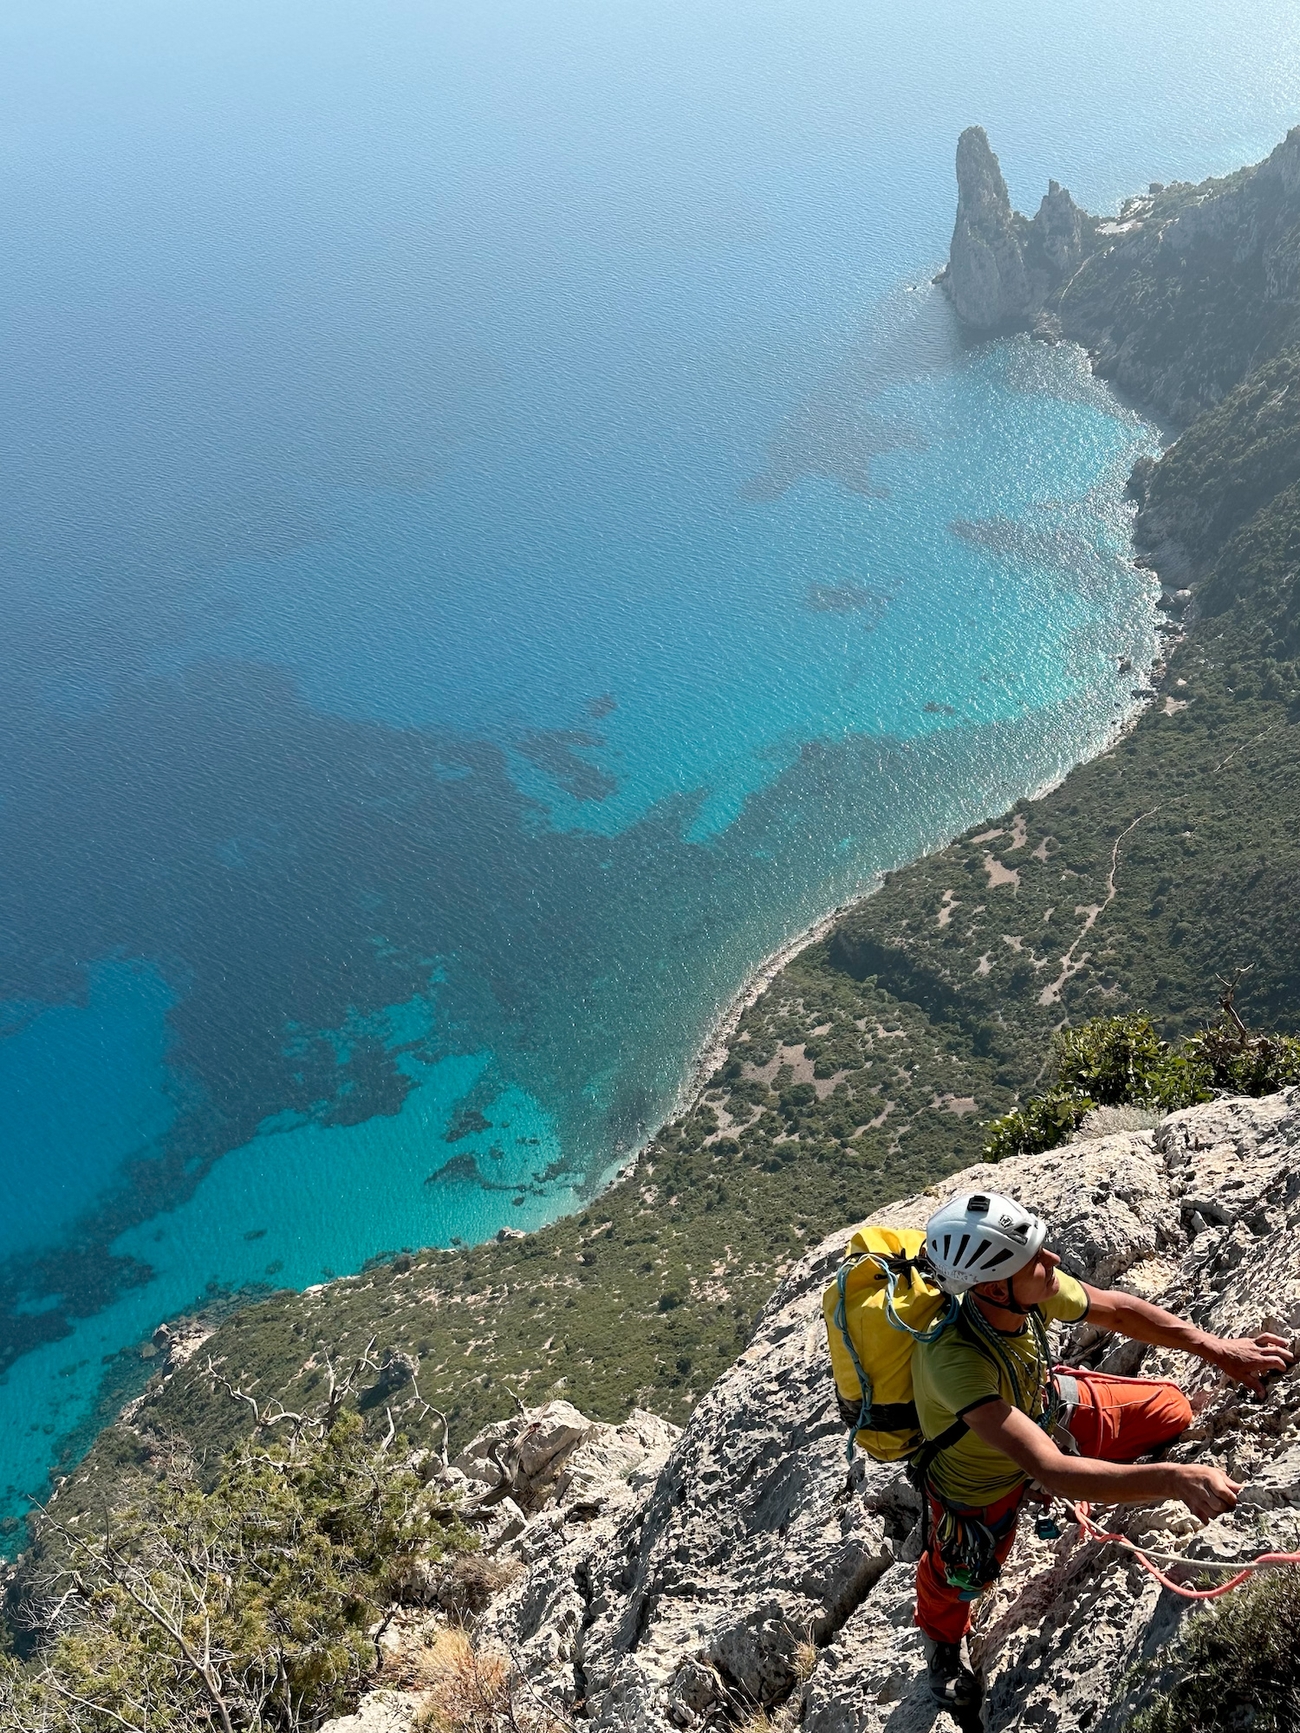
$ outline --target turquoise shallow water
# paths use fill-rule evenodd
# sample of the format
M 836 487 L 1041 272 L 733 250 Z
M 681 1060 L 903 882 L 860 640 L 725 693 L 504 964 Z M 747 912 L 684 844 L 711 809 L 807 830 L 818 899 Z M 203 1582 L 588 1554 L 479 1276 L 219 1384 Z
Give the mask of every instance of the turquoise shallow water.
M 765 953 L 891 868 L 1095 751 L 1133 701 L 1119 658 L 1151 659 L 1154 592 L 1126 561 L 1125 473 L 1158 434 L 1091 380 L 1079 353 L 1016 340 L 968 345 L 928 281 L 947 248 L 956 131 L 983 120 L 1025 205 L 1053 174 L 1098 209 L 1150 179 L 1215 173 L 1262 154 L 1290 120 L 1297 32 L 1284 8 L 993 8 L 696 4 L 231 4 L 216 13 L 131 1 L 10 6 L 0 24 L 3 373 L 0 404 L 3 761 L 0 765 L 0 1482 L 11 1509 L 84 1434 L 102 1378 L 116 1379 L 160 1317 L 247 1283 L 309 1285 L 386 1250 L 552 1219 L 610 1171 L 671 1106 L 714 1017 Z

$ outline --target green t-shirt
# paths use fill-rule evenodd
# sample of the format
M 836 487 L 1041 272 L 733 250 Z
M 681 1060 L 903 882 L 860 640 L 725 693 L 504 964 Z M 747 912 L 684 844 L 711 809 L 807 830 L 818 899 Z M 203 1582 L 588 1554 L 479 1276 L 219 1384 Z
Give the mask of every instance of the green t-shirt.
M 932 1344 L 917 1343 L 912 1358 L 914 1397 L 922 1430 L 929 1440 L 941 1436 L 959 1417 L 994 1396 L 1018 1406 L 1008 1373 L 953 1323 Z M 1009 1495 L 1029 1477 L 1004 1454 L 969 1430 L 936 1457 L 929 1474 L 936 1490 L 951 1503 L 979 1507 L 990 1505 Z M 1000 1344 L 1014 1365 L 1022 1392 L 1029 1394 L 1029 1418 L 1038 1419 L 1043 1412 L 1049 1368 L 1028 1321 L 1018 1333 L 1000 1335 Z M 1088 1301 L 1084 1288 L 1076 1279 L 1061 1272 L 1057 1291 L 1037 1308 L 1046 1322 L 1076 1322 L 1087 1314 Z

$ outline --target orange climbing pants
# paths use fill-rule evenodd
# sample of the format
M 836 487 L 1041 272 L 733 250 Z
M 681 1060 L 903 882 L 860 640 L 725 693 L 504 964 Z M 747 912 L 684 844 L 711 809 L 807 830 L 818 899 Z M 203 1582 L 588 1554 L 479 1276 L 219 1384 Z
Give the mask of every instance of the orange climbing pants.
M 1069 1429 L 1083 1456 L 1114 1462 L 1128 1463 L 1178 1436 L 1190 1423 L 1193 1414 L 1185 1394 L 1169 1380 L 1133 1379 L 1060 1367 L 1078 1382 L 1078 1404 L 1069 1420 Z M 940 1641 L 958 1642 L 972 1626 L 973 1603 L 983 1589 L 966 1589 L 950 1583 L 940 1548 L 940 1528 L 947 1513 L 943 1503 L 930 1494 L 930 1543 L 918 1563 L 916 1622 L 927 1636 Z M 1014 1544 L 1019 1506 L 1028 1491 L 1027 1484 L 988 1507 L 948 1507 L 990 1529 L 995 1539 L 991 1569 L 994 1577 Z

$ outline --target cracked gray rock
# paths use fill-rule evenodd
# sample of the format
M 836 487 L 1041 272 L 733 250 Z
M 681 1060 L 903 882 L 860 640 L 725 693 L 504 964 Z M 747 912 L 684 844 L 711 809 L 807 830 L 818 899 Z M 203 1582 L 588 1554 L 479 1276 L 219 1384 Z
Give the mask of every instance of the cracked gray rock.
M 594 1730 L 676 1730 L 723 1726 L 754 1705 L 785 1705 L 784 1716 L 817 1733 L 912 1733 L 951 1725 L 928 1702 L 921 1639 L 912 1622 L 918 1503 L 901 1470 L 856 1459 L 849 1471 L 825 1353 L 819 1298 L 851 1231 L 848 1225 L 795 1266 L 760 1317 L 750 1345 L 698 1406 L 657 1477 L 614 1520 L 533 1563 L 494 1608 L 487 1628 L 524 1656 L 537 1684 L 583 1712 Z M 870 1219 L 919 1226 L 943 1198 L 960 1189 L 998 1188 L 1046 1213 L 1067 1263 L 1085 1278 L 1142 1292 L 1224 1334 L 1300 1329 L 1300 1090 L 1260 1100 L 1224 1100 L 1168 1117 L 1153 1131 L 1122 1133 L 994 1167 L 979 1165 Z M 981 1605 L 974 1652 L 988 1673 L 988 1729 L 1053 1728 L 1065 1733 L 1119 1733 L 1138 1707 L 1134 1665 L 1153 1661 L 1144 1689 L 1166 1676 L 1163 1650 L 1186 1610 L 1116 1549 L 1081 1541 L 1073 1524 L 1057 1542 L 1039 1541 L 1026 1524 L 1001 1583 Z M 1197 1421 L 1175 1456 L 1216 1460 L 1247 1483 L 1239 1511 L 1200 1533 L 1181 1504 L 1122 1512 L 1126 1530 L 1162 1550 L 1234 1556 L 1300 1535 L 1300 1379 L 1288 1374 L 1263 1404 L 1242 1398 L 1216 1371 L 1184 1355 L 1127 1349 L 1127 1364 L 1177 1379 L 1193 1398 Z M 1114 1364 L 1109 1342 L 1083 1325 L 1067 1354 Z M 1215 1224 L 1189 1234 L 1186 1203 Z
M 927 1696 L 922 1640 L 912 1621 L 920 1503 L 900 1467 L 846 1459 L 824 1344 L 819 1299 L 853 1227 L 849 1223 L 793 1268 L 760 1316 L 750 1345 L 698 1405 L 683 1433 L 641 1412 L 620 1428 L 596 1425 L 562 1402 L 491 1428 L 457 1460 L 470 1492 L 486 1490 L 509 1467 L 519 1525 L 488 1542 L 522 1569 L 481 1617 L 476 1640 L 509 1650 L 538 1692 L 597 1733 L 680 1733 L 729 1726 L 760 1705 L 812 1733 L 952 1733 Z M 1046 1214 L 1066 1263 L 1086 1279 L 1128 1287 L 1225 1335 L 1300 1331 L 1300 1089 L 1259 1100 L 1222 1100 L 1167 1117 L 1154 1130 L 1123 1132 L 996 1166 L 977 1166 L 868 1218 L 889 1225 L 922 1225 L 940 1201 L 958 1190 L 999 1189 Z M 1057 1733 L 1120 1733 L 1173 1667 L 1167 1648 L 1187 1610 L 1117 1549 L 1082 1540 L 1072 1523 L 1058 1541 L 1040 1541 L 1026 1523 L 999 1584 L 981 1601 L 971 1650 L 987 1675 L 987 1733 L 1047 1728 Z M 1261 1403 L 1238 1392 L 1215 1370 L 1188 1356 L 1112 1342 L 1084 1323 L 1062 1345 L 1065 1360 L 1175 1377 L 1192 1399 L 1195 1421 L 1172 1455 L 1216 1462 L 1245 1484 L 1238 1511 L 1202 1529 L 1177 1502 L 1100 1514 L 1136 1541 L 1189 1558 L 1245 1555 L 1300 1543 L 1300 1375 L 1287 1374 Z

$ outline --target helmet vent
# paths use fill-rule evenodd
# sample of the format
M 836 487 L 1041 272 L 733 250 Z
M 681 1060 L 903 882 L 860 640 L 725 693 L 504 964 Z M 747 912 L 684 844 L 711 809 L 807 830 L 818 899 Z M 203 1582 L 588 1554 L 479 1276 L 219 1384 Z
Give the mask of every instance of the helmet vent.
M 1004 1247 L 988 1260 L 985 1268 L 989 1270 L 995 1269 L 1013 1255 L 1010 1248 Z
M 979 1267 L 984 1256 L 990 1249 L 990 1241 L 984 1237 L 968 1262 L 968 1267 L 973 1269 Z
M 963 1233 L 952 1261 L 959 1268 L 964 1267 L 965 1252 L 971 1237 L 969 1233 Z

